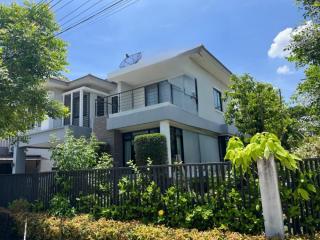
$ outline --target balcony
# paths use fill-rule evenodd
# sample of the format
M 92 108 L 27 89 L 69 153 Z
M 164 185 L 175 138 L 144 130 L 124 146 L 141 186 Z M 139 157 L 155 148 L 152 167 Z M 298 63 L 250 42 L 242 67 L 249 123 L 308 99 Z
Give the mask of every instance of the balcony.
M 183 87 L 180 87 L 166 80 L 157 83 L 137 88 L 122 92 L 102 98 L 97 98 L 95 104 L 95 114 L 97 117 L 104 116 L 108 117 L 113 114 L 116 114 L 124 112 L 135 112 L 141 110 L 144 108 L 149 109 L 149 107 L 164 103 L 170 103 L 186 111 L 193 113 L 198 113 L 198 101 L 196 87 L 190 90 Z

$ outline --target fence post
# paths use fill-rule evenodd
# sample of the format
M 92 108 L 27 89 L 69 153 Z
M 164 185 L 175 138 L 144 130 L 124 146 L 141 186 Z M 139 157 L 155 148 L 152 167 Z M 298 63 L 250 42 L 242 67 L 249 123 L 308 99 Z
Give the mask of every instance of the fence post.
M 277 168 L 276 164 L 272 155 L 267 159 L 263 158 L 258 160 L 257 162 L 259 181 L 263 212 L 264 221 L 265 229 L 265 233 L 267 238 L 273 238 L 284 239 L 284 228 L 282 208 L 280 198 L 278 181 Z

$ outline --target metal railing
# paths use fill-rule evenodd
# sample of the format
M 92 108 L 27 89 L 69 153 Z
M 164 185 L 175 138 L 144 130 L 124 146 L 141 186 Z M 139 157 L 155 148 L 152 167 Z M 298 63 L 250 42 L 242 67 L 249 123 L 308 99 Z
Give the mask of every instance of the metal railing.
M 125 91 L 102 98 L 97 98 L 95 102 L 95 110 L 96 116 L 107 116 L 113 114 L 130 110 L 142 108 L 149 106 L 166 102 L 168 102 L 183 108 L 188 111 L 197 112 L 198 110 L 198 102 L 197 93 L 188 93 L 184 90 L 177 86 L 167 81 L 164 81 Z

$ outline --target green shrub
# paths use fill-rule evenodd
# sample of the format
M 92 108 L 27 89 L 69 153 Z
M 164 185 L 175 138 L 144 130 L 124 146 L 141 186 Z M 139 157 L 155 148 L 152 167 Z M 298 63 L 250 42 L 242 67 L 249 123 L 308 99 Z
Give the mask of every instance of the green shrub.
M 23 199 L 17 199 L 10 203 L 8 207 L 10 211 L 14 213 L 23 212 L 29 212 L 31 209 L 31 205 L 27 200 Z
M 148 157 L 149 158 L 153 160 L 153 164 L 158 165 L 164 164 L 167 163 L 167 154 L 166 137 L 163 135 L 159 133 L 154 133 L 152 134 L 147 134 L 136 136 L 134 140 L 134 147 L 135 151 L 136 163 L 138 165 L 146 165 Z
M 79 240 L 91 239 L 92 240 L 120 240 L 175 240 L 188 240 L 193 239 L 202 240 L 206 240 L 210 239 L 215 240 L 221 239 L 244 240 L 265 240 L 265 235 L 254 236 L 236 233 L 237 232 L 224 231 L 216 229 L 205 231 L 191 230 L 179 228 L 178 229 L 170 228 L 160 225 L 145 225 L 136 221 L 126 222 L 107 220 L 102 218 L 96 221 L 92 219 L 89 215 L 80 215 L 73 218 L 65 219 L 62 220 L 57 217 L 53 217 L 43 214 L 28 214 L 28 224 L 27 239 L 38 240 L 54 240 L 58 239 Z M 17 214 L 14 218 L 20 236 L 22 236 L 24 228 L 25 215 Z M 291 236 L 286 239 L 305 240 L 310 239 L 310 236 Z M 314 239 L 319 239 L 320 235 L 316 234 Z
M 99 211 L 98 203 L 94 195 L 92 194 L 88 195 L 82 195 L 76 199 L 77 202 L 76 211 L 80 213 L 89 213 L 95 215 L 96 212 Z
M 60 194 L 57 194 L 51 199 L 50 204 L 50 208 L 49 213 L 54 216 L 63 217 L 71 217 L 75 215 L 75 208 L 71 206 L 70 201 L 69 199 L 64 196 Z

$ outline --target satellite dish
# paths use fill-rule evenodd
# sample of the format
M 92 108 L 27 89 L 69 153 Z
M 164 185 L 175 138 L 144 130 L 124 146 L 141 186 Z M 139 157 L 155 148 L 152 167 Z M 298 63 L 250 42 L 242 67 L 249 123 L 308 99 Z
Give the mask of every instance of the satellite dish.
M 121 62 L 119 67 L 122 68 L 135 64 L 140 61 L 140 60 L 142 57 L 142 53 L 140 52 L 130 55 L 128 54 L 124 55 L 126 56 L 124 60 Z

